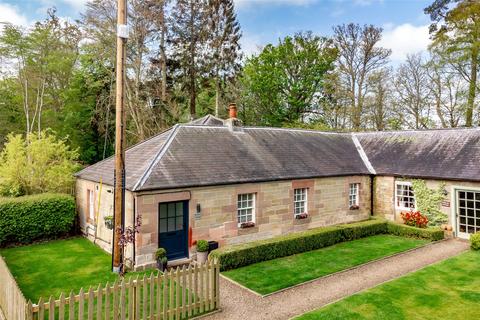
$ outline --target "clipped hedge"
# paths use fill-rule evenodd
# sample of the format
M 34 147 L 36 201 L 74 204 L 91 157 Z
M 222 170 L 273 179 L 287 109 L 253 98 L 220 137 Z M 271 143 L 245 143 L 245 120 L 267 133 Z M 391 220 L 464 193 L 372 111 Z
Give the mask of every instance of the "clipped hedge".
M 387 229 L 387 233 L 400 236 L 408 237 L 412 237 L 430 240 L 432 241 L 436 241 L 444 239 L 444 231 L 439 228 L 433 228 L 435 227 L 427 228 L 418 228 L 406 225 L 393 223 L 388 223 Z
M 344 241 L 348 241 L 387 232 L 387 222 L 383 220 L 372 219 L 372 220 L 349 224 L 318 228 L 296 233 L 293 233 L 269 239 L 232 246 L 228 246 L 214 250 L 210 255 L 210 259 L 217 258 L 220 263 L 222 271 L 233 269 L 259 262 L 313 250 L 333 245 Z
M 30 243 L 36 240 L 56 238 L 67 234 L 72 231 L 76 215 L 74 198 L 72 196 L 60 194 L 41 194 L 14 198 L 4 198 L 0 199 L 0 246 L 15 243 Z

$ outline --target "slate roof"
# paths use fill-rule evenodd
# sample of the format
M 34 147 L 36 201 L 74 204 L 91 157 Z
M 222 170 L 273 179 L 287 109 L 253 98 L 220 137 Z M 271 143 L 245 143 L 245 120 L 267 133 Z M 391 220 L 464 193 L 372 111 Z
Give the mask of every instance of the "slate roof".
M 155 157 L 162 149 L 166 140 L 173 130 L 170 129 L 162 133 L 131 147 L 126 150 L 126 158 L 125 162 L 126 168 L 126 187 L 128 190 L 132 190 L 135 184 L 146 170 Z M 110 185 L 114 185 L 114 159 L 113 156 L 87 167 L 75 174 L 75 176 L 88 180 L 99 182 L 101 181 L 106 184 Z
M 240 131 L 232 131 L 226 126 L 214 126 L 194 124 L 175 125 L 171 130 L 126 150 L 126 188 L 133 191 L 226 184 L 319 177 L 365 174 L 369 173 L 356 148 L 349 134 L 326 133 L 315 131 L 287 129 L 245 127 Z M 98 182 L 101 178 L 104 183 L 113 184 L 114 159 L 112 157 L 88 167 L 77 173 L 77 177 Z
M 426 178 L 432 178 L 452 180 L 480 181 L 480 129 L 441 129 L 435 130 L 361 133 L 355 134 L 363 148 L 371 164 L 378 175 L 387 175 Z
M 230 130 L 221 119 L 209 115 L 189 123 L 176 125 L 170 129 L 126 150 L 126 189 L 133 191 L 241 183 L 335 176 L 377 174 L 410 177 L 480 181 L 480 130 L 474 129 L 356 133 L 333 133 L 293 129 L 245 127 L 240 130 Z M 76 174 L 77 177 L 113 185 L 114 158 L 112 157 L 84 169 Z

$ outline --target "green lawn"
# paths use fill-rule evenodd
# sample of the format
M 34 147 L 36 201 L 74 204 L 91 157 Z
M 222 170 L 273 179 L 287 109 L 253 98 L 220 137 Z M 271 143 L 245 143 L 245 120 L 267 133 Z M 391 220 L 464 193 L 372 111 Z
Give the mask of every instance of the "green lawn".
M 480 252 L 470 251 L 444 261 L 398 279 L 361 293 L 349 297 L 341 301 L 310 313 L 301 316 L 296 320 L 345 319 L 387 319 L 391 320 L 416 319 L 440 319 L 459 320 L 480 319 Z
M 261 294 L 267 294 L 310 280 L 365 263 L 369 261 L 403 251 L 426 244 L 429 241 L 388 235 L 379 235 L 341 243 L 332 246 L 295 255 L 262 262 L 224 272 L 224 275 Z
M 96 287 L 101 283 L 112 282 L 118 279 L 118 275 L 111 272 L 111 256 L 85 238 L 79 237 L 63 240 L 59 240 L 38 244 L 0 250 L 0 253 L 4 258 L 26 298 L 31 300 L 35 303 L 41 297 L 47 298 L 51 295 L 57 298 L 62 291 L 68 294 L 72 289 L 76 294 L 82 287 L 86 290 L 91 286 Z

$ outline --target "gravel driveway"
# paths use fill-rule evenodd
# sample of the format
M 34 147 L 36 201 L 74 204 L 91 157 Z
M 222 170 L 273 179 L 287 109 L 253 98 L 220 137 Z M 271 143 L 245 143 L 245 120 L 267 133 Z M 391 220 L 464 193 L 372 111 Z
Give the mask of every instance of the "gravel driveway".
M 451 239 L 435 243 L 404 253 L 367 264 L 354 269 L 328 276 L 319 279 L 263 298 L 221 277 L 220 282 L 220 295 L 222 311 L 203 318 L 208 320 L 221 319 L 239 319 L 243 320 L 258 319 L 287 319 L 318 308 L 356 293 L 373 287 L 424 267 L 456 255 L 468 249 L 468 242 L 455 239 Z

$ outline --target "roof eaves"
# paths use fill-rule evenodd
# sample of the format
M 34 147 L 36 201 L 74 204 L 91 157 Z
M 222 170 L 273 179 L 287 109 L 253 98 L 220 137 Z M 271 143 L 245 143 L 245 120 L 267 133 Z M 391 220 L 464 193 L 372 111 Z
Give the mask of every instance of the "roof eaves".
M 180 126 L 180 125 L 177 124 L 173 126 L 172 130 L 169 135 L 164 144 L 148 166 L 147 168 L 135 185 L 133 186 L 132 191 L 135 191 L 143 185 L 151 174 L 153 168 L 156 166 L 168 149 L 176 135 Z
M 364 164 L 370 173 L 370 174 L 374 175 L 377 173 L 369 160 L 367 155 L 364 150 L 355 133 L 352 133 L 351 135 L 353 143 L 354 143 L 359 154 Z

